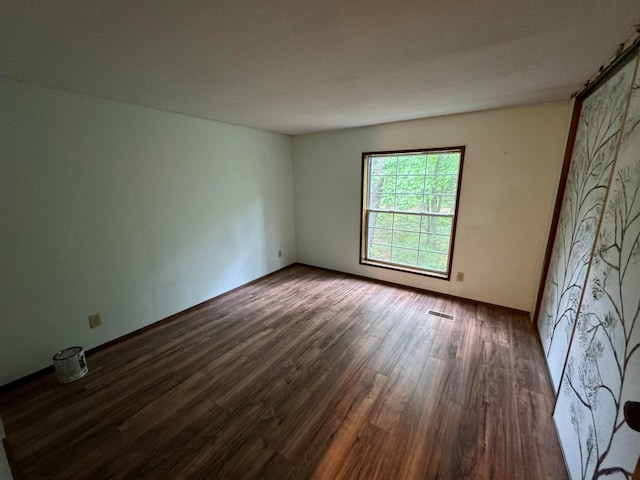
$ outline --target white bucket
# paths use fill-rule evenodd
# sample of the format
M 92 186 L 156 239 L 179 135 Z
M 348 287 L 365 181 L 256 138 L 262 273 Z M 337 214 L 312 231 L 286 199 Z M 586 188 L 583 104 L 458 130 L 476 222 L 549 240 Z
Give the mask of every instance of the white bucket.
M 75 347 L 71 347 L 58 352 L 53 357 L 53 363 L 56 373 L 58 382 L 63 384 L 75 381 L 83 377 L 88 373 L 88 369 L 83 348 L 76 345 Z

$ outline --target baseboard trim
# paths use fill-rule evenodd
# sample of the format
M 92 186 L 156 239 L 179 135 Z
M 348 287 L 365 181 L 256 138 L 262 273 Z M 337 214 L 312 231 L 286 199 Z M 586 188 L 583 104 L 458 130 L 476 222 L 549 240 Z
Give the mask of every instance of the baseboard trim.
M 475 304 L 522 314 L 529 314 L 529 312 L 513 308 L 439 292 L 379 279 L 299 262 L 295 262 L 230 290 L 200 303 L 124 335 L 87 350 L 85 354 L 89 356 L 138 335 L 171 322 L 230 294 L 298 265 L 341 274 L 354 278 L 362 279 L 376 283 L 410 290 L 422 293 L 427 293 L 453 299 L 466 301 Z M 49 366 L 42 369 L 0 386 L 0 395 L 15 389 L 31 381 L 41 377 L 54 371 L 53 366 Z
M 128 339 L 171 322 L 230 294 L 277 274 L 299 264 L 293 263 L 257 278 L 244 284 L 222 293 L 193 306 L 140 328 L 102 344 L 87 350 L 86 355 L 88 356 L 122 342 Z M 0 395 L 6 393 L 34 380 L 54 371 L 52 365 L 0 386 Z
M 451 294 L 439 292 L 427 289 L 379 279 L 366 276 L 319 266 L 298 262 L 295 264 L 342 274 L 355 278 L 362 279 L 385 285 L 397 287 L 423 293 L 427 293 L 453 299 L 469 302 L 477 305 L 481 305 L 494 308 L 497 308 L 514 313 L 530 315 L 529 311 L 523 310 L 482 301 L 463 297 Z
M 546 370 L 547 375 L 546 375 L 549 387 L 549 388 L 554 394 L 554 403 L 556 403 L 559 392 L 554 385 L 552 379 L 551 372 L 544 349 L 544 345 L 542 341 L 541 336 L 537 324 L 533 324 L 534 329 L 543 358 L 545 364 Z
M 88 350 L 86 355 L 90 355 L 120 343 L 128 339 L 150 330 L 172 322 L 183 316 L 184 316 L 228 295 L 279 273 L 296 265 L 296 262 L 284 267 L 227 291 L 181 311 L 141 328 Z
M 0 395 L 6 393 L 34 380 L 54 371 L 53 364 L 25 376 L 12 381 L 6 384 L 0 386 Z

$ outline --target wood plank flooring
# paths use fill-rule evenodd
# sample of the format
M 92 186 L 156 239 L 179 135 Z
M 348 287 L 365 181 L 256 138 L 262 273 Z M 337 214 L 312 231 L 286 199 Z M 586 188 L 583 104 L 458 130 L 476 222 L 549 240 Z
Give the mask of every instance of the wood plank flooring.
M 378 283 L 312 267 L 296 265 L 211 302 L 172 321 L 89 356 L 89 375 L 82 380 L 65 386 L 57 385 L 52 373 L 0 396 L 0 412 L 20 478 L 295 479 L 567 479 L 551 416 L 553 398 L 537 338 L 525 314 Z M 453 315 L 453 320 L 427 313 L 430 309 Z

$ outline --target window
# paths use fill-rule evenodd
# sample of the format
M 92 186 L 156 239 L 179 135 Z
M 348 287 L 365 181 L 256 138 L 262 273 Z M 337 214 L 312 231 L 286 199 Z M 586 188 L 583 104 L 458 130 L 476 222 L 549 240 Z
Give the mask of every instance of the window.
M 387 152 L 377 152 L 363 153 L 363 197 L 361 255 L 360 263 L 449 279 L 450 275 L 460 184 L 465 147 Z

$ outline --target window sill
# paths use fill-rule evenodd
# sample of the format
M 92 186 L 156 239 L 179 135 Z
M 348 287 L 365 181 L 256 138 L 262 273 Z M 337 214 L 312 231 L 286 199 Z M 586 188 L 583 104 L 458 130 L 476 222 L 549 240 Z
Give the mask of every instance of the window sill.
M 361 259 L 359 264 L 364 265 L 392 270 L 424 276 L 442 280 L 450 281 L 450 273 L 444 272 L 438 272 L 415 268 L 407 266 L 366 259 Z

